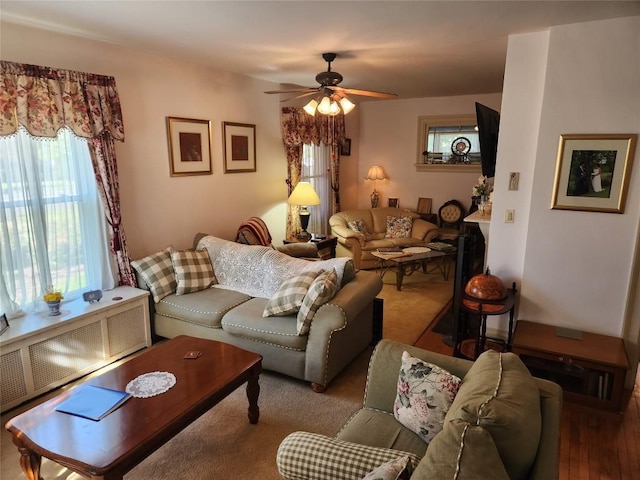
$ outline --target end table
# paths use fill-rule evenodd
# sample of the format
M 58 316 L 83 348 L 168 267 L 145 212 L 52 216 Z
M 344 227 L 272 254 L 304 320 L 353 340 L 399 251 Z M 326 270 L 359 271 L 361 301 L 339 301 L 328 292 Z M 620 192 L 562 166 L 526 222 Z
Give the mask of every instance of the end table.
M 299 239 L 295 236 L 287 237 L 283 242 L 284 244 L 297 243 L 312 243 L 317 245 L 319 255 L 322 259 L 335 258 L 336 254 L 337 238 L 329 235 L 319 237 L 314 234 L 313 233 L 310 239 Z

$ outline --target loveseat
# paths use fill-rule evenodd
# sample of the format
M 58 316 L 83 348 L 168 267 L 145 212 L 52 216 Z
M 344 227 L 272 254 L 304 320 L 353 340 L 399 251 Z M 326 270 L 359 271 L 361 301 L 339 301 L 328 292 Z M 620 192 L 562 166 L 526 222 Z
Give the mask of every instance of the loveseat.
M 473 479 L 551 480 L 558 478 L 558 468 L 562 390 L 556 383 L 533 377 L 515 354 L 486 351 L 474 362 L 432 352 L 384 339 L 376 346 L 370 362 L 363 407 L 357 411 L 334 438 L 307 432 L 295 432 L 287 436 L 279 446 L 277 460 L 279 472 L 286 480 L 356 480 L 393 463 L 406 471 L 412 480 L 456 480 Z M 442 409 L 443 418 L 437 415 L 441 402 L 431 386 L 440 385 L 445 393 L 451 392 L 452 380 L 442 381 L 446 374 L 431 367 L 425 369 L 423 362 L 436 366 L 461 379 L 448 410 Z M 398 412 L 412 411 L 416 415 L 439 419 L 439 427 L 435 429 L 429 421 L 417 425 L 393 414 L 396 407 Z M 409 476 L 392 476 L 387 478 L 409 478 Z M 372 474 L 365 478 L 383 478 Z M 415 394 L 411 401 L 406 401 L 410 394 Z
M 166 338 L 187 335 L 226 342 L 262 355 L 264 368 L 311 382 L 315 391 L 323 391 L 332 379 L 363 350 L 370 344 L 372 337 L 373 300 L 382 288 L 382 281 L 373 272 L 356 272 L 351 261 L 345 258 L 311 261 L 291 257 L 270 247 L 242 245 L 212 236 L 198 234 L 194 250 L 175 250 L 170 248 L 131 263 L 136 272 L 139 287 L 151 289 L 150 310 L 154 335 Z M 268 306 L 271 316 L 263 316 Z
M 336 256 L 341 257 L 347 257 L 352 258 L 357 269 L 368 269 L 375 268 L 380 261 L 370 253 L 380 248 L 393 247 L 407 247 L 425 244 L 431 242 L 437 234 L 439 226 L 421 219 L 418 213 L 398 208 L 386 208 L 347 210 L 339 212 L 330 217 L 329 222 L 331 229 L 331 235 L 337 237 Z

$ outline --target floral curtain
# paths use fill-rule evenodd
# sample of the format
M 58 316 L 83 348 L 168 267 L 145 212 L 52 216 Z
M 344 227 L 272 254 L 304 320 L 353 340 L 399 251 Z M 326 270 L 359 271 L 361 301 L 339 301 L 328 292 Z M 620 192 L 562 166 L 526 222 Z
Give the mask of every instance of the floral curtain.
M 345 137 L 344 114 L 334 116 L 322 115 L 312 116 L 307 114 L 303 109 L 288 107 L 283 107 L 281 120 L 283 141 L 285 146 L 288 168 L 287 182 L 289 195 L 300 180 L 302 165 L 302 153 L 304 144 L 317 144 L 324 143 L 330 147 L 331 157 L 331 167 L 332 189 L 334 193 L 331 208 L 332 213 L 340 211 L 339 190 L 339 171 L 340 147 Z M 289 206 L 287 213 L 287 227 L 286 232 L 288 237 L 301 229 L 296 206 Z
M 114 140 L 124 141 L 124 130 L 120 102 L 114 77 L 4 61 L 0 61 L 0 136 L 13 135 L 21 125 L 33 136 L 54 138 L 61 128 L 67 127 L 80 137 L 87 139 L 93 162 L 95 176 L 105 209 L 106 216 L 111 227 L 111 250 L 117 260 L 120 285 L 135 285 L 135 278 L 130 267 L 125 235 L 120 223 L 120 205 Z

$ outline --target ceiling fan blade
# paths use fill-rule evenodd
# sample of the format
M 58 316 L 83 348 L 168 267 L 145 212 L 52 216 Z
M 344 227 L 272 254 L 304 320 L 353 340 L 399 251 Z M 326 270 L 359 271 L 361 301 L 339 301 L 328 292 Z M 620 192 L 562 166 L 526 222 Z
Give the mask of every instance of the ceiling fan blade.
M 307 93 L 302 93 L 298 95 L 281 100 L 281 102 L 285 102 L 296 99 L 308 96 L 317 94 L 318 89 L 315 89 L 317 90 L 306 92 Z
M 307 87 L 303 87 L 303 88 L 292 89 L 286 90 L 282 90 L 266 91 L 263 93 L 270 94 L 292 93 L 315 91 L 317 90 L 317 88 Z
M 395 94 L 380 92 L 365 90 L 354 89 L 337 87 L 327 87 L 329 88 L 338 90 L 338 89 L 348 94 L 373 97 L 380 98 L 396 98 L 398 94 Z

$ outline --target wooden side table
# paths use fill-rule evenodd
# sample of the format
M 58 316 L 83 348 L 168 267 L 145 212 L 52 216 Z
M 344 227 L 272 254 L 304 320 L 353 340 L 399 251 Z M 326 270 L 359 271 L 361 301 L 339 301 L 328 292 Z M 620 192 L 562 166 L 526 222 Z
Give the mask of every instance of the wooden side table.
M 558 327 L 519 319 L 516 326 L 513 343 L 513 352 L 518 354 L 533 375 L 554 381 L 562 387 L 567 400 L 593 407 L 621 412 L 623 396 L 625 375 L 630 366 L 623 340 L 620 338 Z
M 294 236 L 288 237 L 283 241 L 284 244 L 297 243 L 312 243 L 317 245 L 319 255 L 322 259 L 335 258 L 336 256 L 337 237 L 335 237 L 328 235 L 323 238 L 317 238 L 313 233 L 311 239 L 307 240 L 298 238 Z

